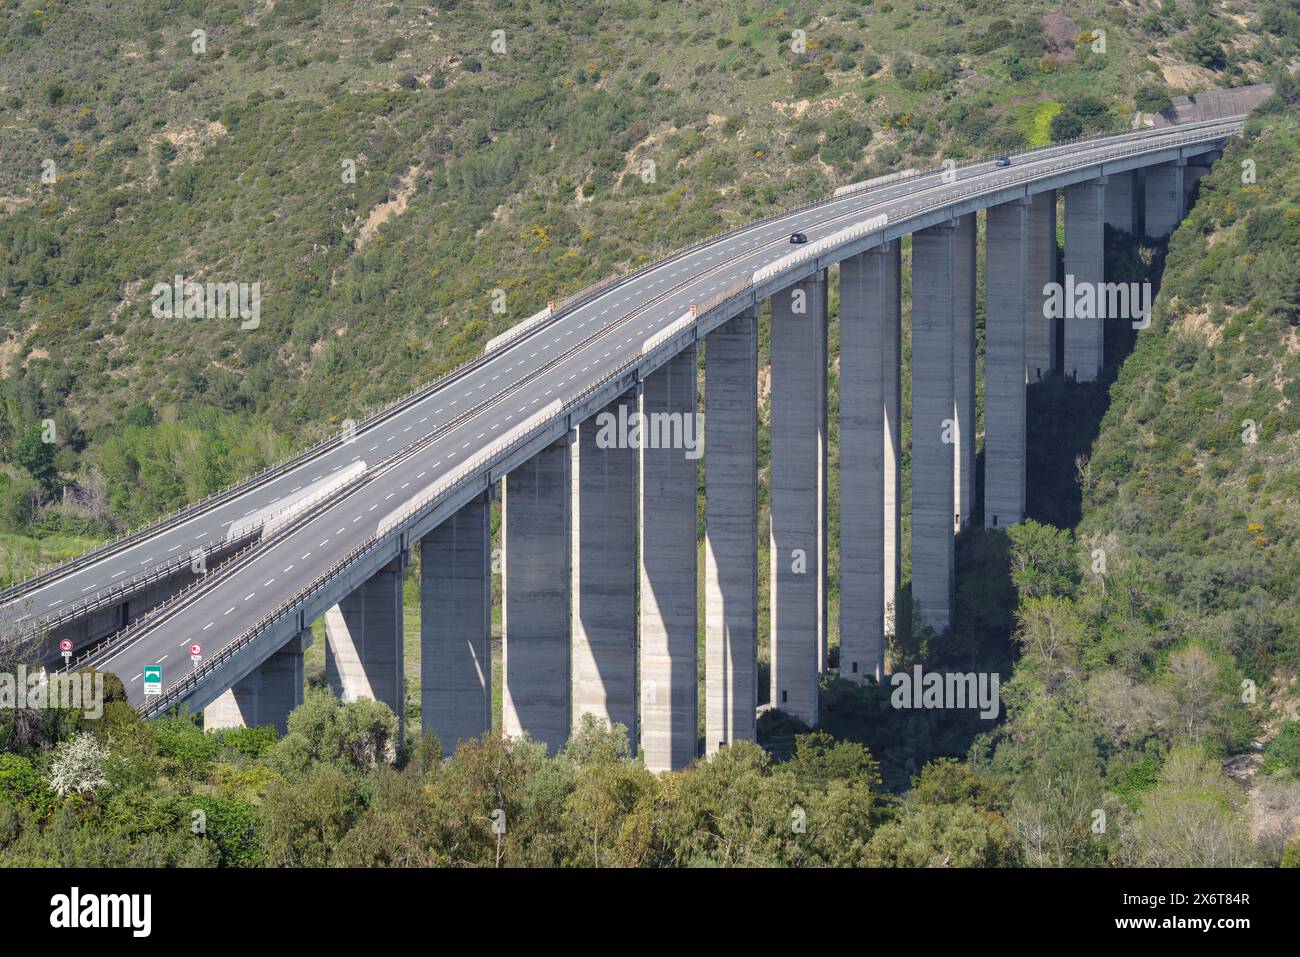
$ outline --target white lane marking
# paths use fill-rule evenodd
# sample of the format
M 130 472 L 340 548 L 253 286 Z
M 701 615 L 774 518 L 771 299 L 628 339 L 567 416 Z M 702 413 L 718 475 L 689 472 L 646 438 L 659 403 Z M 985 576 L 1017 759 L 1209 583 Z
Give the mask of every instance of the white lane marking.
M 228 615 L 236 609 L 233 606 L 225 611 L 222 616 L 226 616 Z
M 204 626 L 201 630 L 205 631 L 212 627 L 214 623 L 215 622 L 210 622 Z

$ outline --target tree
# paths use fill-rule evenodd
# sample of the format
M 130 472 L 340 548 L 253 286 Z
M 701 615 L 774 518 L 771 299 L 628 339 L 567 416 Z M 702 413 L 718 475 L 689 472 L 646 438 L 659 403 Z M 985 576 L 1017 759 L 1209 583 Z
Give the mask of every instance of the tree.
M 1194 27 L 1191 33 L 1179 45 L 1180 51 L 1190 60 L 1202 66 L 1215 71 L 1222 70 L 1226 65 L 1226 57 L 1215 26 L 1210 22 L 1202 22 Z
M 1171 730 L 1176 734 L 1185 734 L 1195 738 L 1216 722 L 1225 707 L 1217 686 L 1221 676 L 1220 667 L 1206 650 L 1198 645 L 1189 645 L 1170 656 L 1168 671 L 1163 682 L 1170 693 L 1169 701 L 1172 708 L 1170 718 Z
M 1173 105 L 1168 91 L 1161 83 L 1148 82 L 1140 86 L 1135 95 L 1135 104 L 1137 109 L 1146 113 L 1159 113 Z
M 788 861 L 787 842 L 793 838 L 792 821 L 800 808 L 793 775 L 772 775 L 770 755 L 753 742 L 737 741 L 695 767 L 676 782 L 676 798 L 671 804 L 669 825 L 679 864 L 723 866 L 775 866 Z
M 968 765 L 950 757 L 940 757 L 926 764 L 912 782 L 911 800 L 921 804 L 968 804 L 983 810 L 1001 811 L 1007 800 L 1004 784 L 991 777 L 973 769 Z
M 1248 817 L 1245 812 L 1245 797 L 1240 787 L 1226 776 L 1217 762 L 1196 745 L 1173 749 L 1160 774 L 1160 783 L 1144 797 L 1124 840 L 1127 856 L 1133 865 L 1148 867 L 1240 867 L 1252 863 L 1252 847 Z
M 56 750 L 48 776 L 48 785 L 61 797 L 74 792 L 81 795 L 91 794 L 108 783 L 105 773 L 105 764 L 109 756 L 108 750 L 100 745 L 94 735 L 88 732 L 82 732 L 69 741 L 61 743 Z
M 565 799 L 564 816 L 566 828 L 572 836 L 568 863 L 595 867 L 616 865 L 637 866 L 640 862 L 641 845 L 635 838 L 635 827 L 628 836 L 624 833 L 633 815 L 643 804 L 652 801 L 657 792 L 658 782 L 654 775 L 639 764 L 625 759 L 590 763 L 578 769 L 575 789 Z
M 1072 113 L 1062 111 L 1053 118 L 1049 125 L 1049 131 L 1052 141 L 1058 143 L 1075 139 L 1083 135 L 1083 125 L 1081 120 Z
M 1065 724 L 1064 715 L 1057 711 L 1058 720 L 1032 736 L 1023 748 L 1013 750 L 1016 775 L 1012 788 L 1013 799 L 1007 814 L 1008 821 L 1018 838 L 1026 863 L 1033 866 L 1076 866 L 1097 861 L 1104 855 L 1104 845 L 1090 833 L 1094 810 L 1102 808 L 1104 785 L 1101 770 L 1101 759 L 1092 729 L 1080 722 Z
M 1074 603 L 1067 599 L 1049 596 L 1025 598 L 1016 613 L 1017 621 L 1015 637 L 1026 657 L 1052 670 L 1077 667 L 1088 638 L 1084 624 L 1075 609 Z
M 54 443 L 43 441 L 41 426 L 32 425 L 15 444 L 14 453 L 14 461 L 29 472 L 36 481 L 40 483 L 47 494 L 53 490 L 57 479 L 57 472 L 54 464 L 56 448 Z
M 262 811 L 262 837 L 268 864 L 275 866 L 322 867 L 332 864 L 335 851 L 361 812 L 363 804 L 360 783 L 356 776 L 335 765 L 317 764 L 291 779 L 279 776 L 268 786 Z
M 616 723 L 612 726 L 590 713 L 582 714 L 578 727 L 574 729 L 564 749 L 564 754 L 577 765 L 582 766 L 595 763 L 610 763 L 629 758 L 631 754 L 628 729 L 622 723 Z
M 866 864 L 879 867 L 983 867 L 1014 866 L 1020 863 L 1020 856 L 1011 829 L 1000 815 L 980 811 L 965 804 L 948 804 L 934 805 L 915 802 L 908 805 L 899 820 L 883 825 L 873 836 L 868 847 Z
M 270 765 L 285 774 L 301 773 L 314 763 L 329 763 L 360 772 L 395 757 L 397 742 L 397 718 L 386 704 L 368 699 L 342 703 L 327 689 L 308 689 L 302 705 L 290 714 L 286 734 L 269 752 L 268 758 Z
M 1071 532 L 1029 520 L 1010 527 L 1007 532 L 1012 544 L 1012 580 L 1023 598 L 1033 598 L 1049 596 L 1072 597 L 1081 578 L 1077 562 L 1076 549 Z

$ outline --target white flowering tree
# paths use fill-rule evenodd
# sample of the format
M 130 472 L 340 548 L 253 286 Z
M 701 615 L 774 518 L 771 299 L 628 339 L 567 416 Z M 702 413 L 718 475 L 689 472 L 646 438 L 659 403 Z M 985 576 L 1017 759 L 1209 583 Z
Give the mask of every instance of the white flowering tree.
M 104 770 L 109 754 L 107 748 L 101 746 L 92 733 L 84 732 L 58 746 L 49 772 L 48 785 L 62 797 L 73 791 L 80 794 L 89 794 L 108 783 Z

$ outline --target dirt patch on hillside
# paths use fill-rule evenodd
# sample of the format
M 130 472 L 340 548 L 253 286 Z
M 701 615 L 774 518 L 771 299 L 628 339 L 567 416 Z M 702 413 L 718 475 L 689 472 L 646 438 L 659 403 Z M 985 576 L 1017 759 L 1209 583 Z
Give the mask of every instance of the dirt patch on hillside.
M 1078 23 L 1068 15 L 1057 13 L 1051 13 L 1044 16 L 1042 20 L 1043 31 L 1046 39 L 1046 54 L 1059 66 L 1068 65 L 1076 59 L 1076 44 L 1080 31 Z
M 22 336 L 16 336 L 12 338 L 0 341 L 0 379 L 7 378 L 10 363 L 14 356 L 18 354 L 22 346 Z
M 1210 320 L 1208 310 L 1202 309 L 1184 314 L 1179 321 L 1182 327 L 1187 331 L 1204 340 L 1207 346 L 1213 348 L 1221 341 L 1223 333 L 1223 327 Z
M 228 132 L 226 127 L 218 120 L 177 129 L 166 129 L 149 138 L 152 143 L 165 140 L 175 148 L 177 160 L 192 161 L 200 157 L 210 144 Z
M 356 246 L 358 250 L 375 235 L 379 228 L 391 219 L 405 212 L 412 197 L 416 190 L 416 181 L 422 166 L 418 164 L 409 169 L 400 179 L 398 188 L 392 199 L 375 206 L 361 225 L 356 240 Z
M 1208 88 L 1215 85 L 1215 73 L 1205 68 L 1169 59 L 1159 55 L 1154 58 L 1161 71 L 1164 82 L 1169 86 L 1177 90 L 1188 90 Z

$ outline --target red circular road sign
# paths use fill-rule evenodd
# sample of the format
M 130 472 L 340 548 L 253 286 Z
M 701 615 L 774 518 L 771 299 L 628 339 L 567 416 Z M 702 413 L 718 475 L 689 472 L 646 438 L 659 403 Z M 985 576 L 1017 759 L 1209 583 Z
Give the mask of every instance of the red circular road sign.
M 69 639 L 64 639 L 60 641 L 59 645 L 62 652 L 71 652 L 73 645 L 72 641 Z
M 202 647 L 199 643 L 196 642 L 191 644 L 189 650 L 192 655 L 197 656 L 201 655 Z

